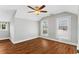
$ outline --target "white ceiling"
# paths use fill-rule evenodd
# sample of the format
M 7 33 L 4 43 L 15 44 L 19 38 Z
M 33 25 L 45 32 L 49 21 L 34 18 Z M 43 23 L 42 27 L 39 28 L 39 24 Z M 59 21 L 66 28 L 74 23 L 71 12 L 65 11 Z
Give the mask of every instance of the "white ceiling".
M 61 12 L 66 12 L 64 11 L 69 12 L 76 14 L 78 14 L 78 6 L 76 5 L 45 5 L 47 6 L 43 9 L 48 11 L 48 13 L 41 13 L 40 15 L 36 15 L 33 13 L 29 13 L 27 12 L 32 10 L 31 9 L 24 5 L 0 5 L 0 12 L 4 12 L 4 10 L 6 14 L 6 11 L 8 16 L 8 14 L 12 15 L 10 13 L 14 14 L 11 12 L 16 10 L 16 12 L 15 17 L 18 18 L 26 19 L 31 20 L 37 21 L 41 19 L 43 17 L 48 16 L 52 14 L 60 13 Z M 35 5 L 32 5 L 32 7 L 35 7 Z M 7 11 L 12 11 L 10 12 Z

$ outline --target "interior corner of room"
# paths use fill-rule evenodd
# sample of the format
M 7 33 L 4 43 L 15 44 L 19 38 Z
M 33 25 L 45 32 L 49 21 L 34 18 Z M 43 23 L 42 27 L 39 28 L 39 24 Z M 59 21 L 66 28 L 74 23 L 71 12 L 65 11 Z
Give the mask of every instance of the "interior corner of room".
M 41 13 L 38 15 L 33 14 L 35 13 L 28 13 L 28 12 L 30 9 L 25 5 L 10 5 L 12 6 L 5 5 L 1 6 L 0 4 L 0 40 L 4 40 L 9 39 L 13 44 L 17 44 L 21 42 L 32 40 L 36 38 L 44 38 L 50 40 L 64 43 L 72 45 L 77 46 L 77 50 L 79 50 L 79 6 L 77 5 L 46 5 L 45 10 L 47 10 L 47 13 Z M 35 5 L 30 5 L 33 7 L 35 7 Z

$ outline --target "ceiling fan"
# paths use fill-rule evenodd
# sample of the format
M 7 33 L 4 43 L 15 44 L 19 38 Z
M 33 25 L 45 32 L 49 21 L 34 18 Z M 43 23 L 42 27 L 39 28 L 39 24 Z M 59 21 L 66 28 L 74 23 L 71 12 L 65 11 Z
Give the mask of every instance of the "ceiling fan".
M 35 11 L 29 11 L 28 13 L 36 12 L 34 13 L 37 15 L 38 15 L 42 12 L 43 13 L 47 13 L 47 11 L 41 9 L 45 8 L 45 5 L 41 5 L 43 6 L 37 6 L 34 8 L 30 6 L 27 6 L 27 7 L 32 9 L 33 10 Z

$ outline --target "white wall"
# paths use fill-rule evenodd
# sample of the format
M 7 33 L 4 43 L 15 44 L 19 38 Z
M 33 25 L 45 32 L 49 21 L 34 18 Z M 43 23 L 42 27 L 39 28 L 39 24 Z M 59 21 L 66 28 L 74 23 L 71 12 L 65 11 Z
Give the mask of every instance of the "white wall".
M 13 16 L 10 22 L 10 40 L 12 41 L 14 38 L 14 18 Z
M 14 31 L 13 35 L 15 36 L 11 38 L 13 39 L 11 39 L 13 43 L 23 42 L 21 41 L 23 41 L 32 39 L 38 36 L 38 22 L 36 21 L 31 21 L 26 19 L 14 18 L 16 19 L 12 19 L 15 20 L 13 22 L 14 26 L 13 24 Z
M 78 16 L 78 39 L 77 50 L 79 50 L 79 13 Z
M 43 20 L 47 20 L 48 22 L 48 35 L 44 37 L 46 37 L 56 39 L 56 20 L 54 15 L 52 15 L 42 18 L 40 22 L 43 21 Z M 42 31 L 41 27 L 40 26 L 40 31 Z M 41 32 L 40 35 L 42 36 L 44 35 L 41 35 Z M 41 24 L 42 23 L 40 23 L 40 24 Z
M 77 37 L 77 15 L 70 13 L 66 12 L 62 12 L 64 13 L 61 13 L 53 15 L 46 17 L 45 17 L 41 20 L 48 20 L 49 21 L 48 24 L 49 28 L 48 31 L 49 35 L 48 33 L 48 38 L 56 39 L 56 40 L 60 40 L 68 42 L 73 42 L 71 43 L 77 44 L 77 40 L 78 42 Z M 69 24 L 71 28 L 70 33 L 71 33 L 71 37 L 69 36 L 71 39 L 57 39 L 56 37 L 56 18 L 60 16 L 64 16 L 62 15 L 69 16 L 67 15 L 71 16 L 70 20 L 71 18 L 71 26 L 69 22 Z M 69 33 L 69 32 L 68 31 L 68 33 Z
M 56 38 L 56 20 L 54 15 L 52 15 L 48 17 L 49 23 L 48 21 L 49 27 L 49 37 L 52 38 Z M 49 19 L 50 19 L 50 20 L 49 21 Z
M 10 21 L 14 15 L 15 11 L 16 10 L 0 10 L 0 22 L 9 22 L 8 30 L 6 31 L 0 31 L 0 37 L 2 41 L 5 37 L 5 39 L 10 37 Z
M 76 15 L 72 15 L 71 24 L 71 36 L 72 42 L 76 42 L 77 45 L 78 42 L 78 35 L 77 37 L 78 31 L 78 16 Z
M 1 39 L 0 40 L 5 39 L 10 37 L 10 22 L 8 22 L 8 26 L 6 27 L 9 28 L 5 31 L 0 31 L 0 37 Z
M 41 19 L 41 21 L 46 20 L 48 21 L 48 37 L 53 38 L 53 39 L 56 38 L 56 20 L 54 16 L 55 15 L 50 15 L 52 16 L 48 16 Z M 42 30 L 41 28 L 40 30 Z
M 71 20 L 70 20 L 71 23 L 69 23 L 69 27 L 70 28 L 68 32 L 68 34 L 70 32 L 70 36 L 69 37 L 71 38 L 69 39 L 73 43 L 77 44 L 78 38 L 77 38 L 77 33 L 78 31 L 77 31 L 77 22 L 78 22 L 78 16 L 76 14 L 73 13 L 70 13 L 70 12 L 64 12 L 64 13 L 60 13 L 58 14 L 58 18 L 59 16 L 70 16 L 70 18 Z M 70 37 L 71 36 L 71 37 Z

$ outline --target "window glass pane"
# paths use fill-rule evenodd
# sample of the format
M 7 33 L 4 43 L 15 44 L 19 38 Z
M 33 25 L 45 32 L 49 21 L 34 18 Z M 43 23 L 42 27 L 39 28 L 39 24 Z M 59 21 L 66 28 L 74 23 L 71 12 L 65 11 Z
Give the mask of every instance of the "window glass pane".
M 0 22 L 0 31 L 6 31 L 8 26 L 8 22 Z

